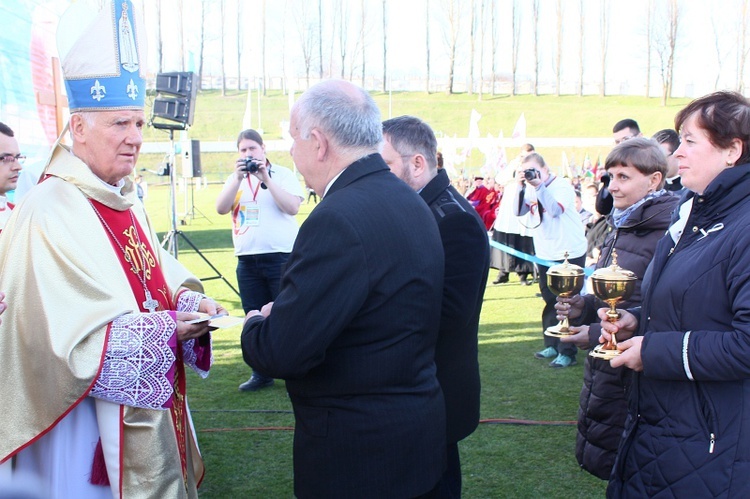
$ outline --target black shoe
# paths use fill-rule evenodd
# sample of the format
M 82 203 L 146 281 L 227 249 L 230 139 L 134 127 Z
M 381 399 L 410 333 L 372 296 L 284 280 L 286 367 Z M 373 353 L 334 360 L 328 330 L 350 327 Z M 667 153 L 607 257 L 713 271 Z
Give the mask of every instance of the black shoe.
M 260 389 L 272 386 L 274 383 L 274 379 L 272 378 L 263 377 L 253 374 L 249 380 L 239 385 L 239 391 L 248 392 L 252 392 L 260 390 Z
M 519 276 L 519 280 L 520 284 L 524 285 L 529 286 L 533 285 L 534 283 L 533 279 L 528 279 L 528 275 L 527 274 L 523 274 Z
M 491 283 L 495 284 L 498 284 L 505 283 L 509 282 L 509 275 L 504 273 L 505 274 L 498 274 L 498 277 Z

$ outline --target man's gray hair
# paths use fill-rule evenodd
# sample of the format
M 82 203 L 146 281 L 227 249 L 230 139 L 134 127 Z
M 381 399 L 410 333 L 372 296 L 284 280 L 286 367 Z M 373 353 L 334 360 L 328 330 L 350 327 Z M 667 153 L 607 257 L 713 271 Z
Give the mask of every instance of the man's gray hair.
M 90 127 L 94 126 L 95 120 L 95 111 L 77 111 L 72 113 L 70 119 L 75 115 L 79 115 L 86 123 Z M 71 127 L 68 131 L 71 142 L 74 142 L 73 131 Z
M 294 109 L 297 114 L 297 122 L 301 139 L 308 139 L 312 130 L 317 129 L 327 134 L 332 142 L 346 153 L 364 156 L 378 151 L 382 143 L 382 128 L 380 112 L 372 97 L 361 88 L 340 80 L 328 80 L 315 85 L 305 92 L 295 104 Z

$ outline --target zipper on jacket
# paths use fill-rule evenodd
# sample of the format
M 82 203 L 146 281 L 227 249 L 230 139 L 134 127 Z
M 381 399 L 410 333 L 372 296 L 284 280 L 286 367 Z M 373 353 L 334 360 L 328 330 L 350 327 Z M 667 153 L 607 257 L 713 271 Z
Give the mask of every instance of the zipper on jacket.
M 715 445 L 715 435 L 714 433 L 710 433 L 709 453 L 712 454 L 713 454 Z

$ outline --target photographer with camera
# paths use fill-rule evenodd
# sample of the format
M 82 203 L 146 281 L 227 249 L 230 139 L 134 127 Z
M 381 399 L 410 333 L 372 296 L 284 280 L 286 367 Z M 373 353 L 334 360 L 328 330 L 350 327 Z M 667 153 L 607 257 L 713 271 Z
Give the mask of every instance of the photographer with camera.
M 533 152 L 524 158 L 515 176 L 519 179 L 514 206 L 517 216 L 526 217 L 527 221 L 522 221 L 531 231 L 536 255 L 543 260 L 561 263 L 567 254 L 569 263 L 583 267 L 585 263 L 586 243 L 583 225 L 575 206 L 575 192 L 571 184 L 565 179 L 552 174 L 541 155 Z M 558 338 L 543 336 L 545 348 L 534 354 L 536 358 L 544 359 L 555 358 L 549 365 L 553 368 L 563 368 L 576 364 L 576 349 L 574 345 L 561 343 Z M 542 331 L 556 323 L 556 296 L 548 289 L 546 276 L 548 268 L 539 263 L 539 286 L 545 305 L 542 315 Z
M 275 300 L 278 293 L 282 270 L 289 256 L 298 231 L 298 225 L 295 218 L 304 196 L 300 183 L 291 170 L 271 163 L 266 159 L 264 142 L 256 130 L 248 129 L 240 133 L 237 142 L 239 157 L 234 166 L 234 172 L 230 175 L 216 201 L 216 209 L 219 214 L 231 213 L 233 242 L 238 262 L 236 273 L 244 312 L 259 310 L 266 304 Z M 273 385 L 273 379 L 255 371 L 249 380 L 239 386 L 239 391 L 255 391 Z

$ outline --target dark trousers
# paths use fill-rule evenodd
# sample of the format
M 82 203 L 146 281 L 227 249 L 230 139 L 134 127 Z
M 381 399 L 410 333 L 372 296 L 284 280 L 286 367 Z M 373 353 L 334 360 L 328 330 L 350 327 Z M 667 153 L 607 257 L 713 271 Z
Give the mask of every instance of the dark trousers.
M 538 265 L 539 271 L 539 285 L 541 294 L 545 304 L 542 315 L 542 322 L 543 332 L 548 328 L 557 324 L 555 305 L 557 297 L 549 289 L 547 285 L 547 275 L 548 267 L 542 265 Z M 557 338 L 543 335 L 545 347 L 553 347 L 561 354 L 575 358 L 577 351 L 576 345 L 572 343 L 563 343 Z M 583 267 L 585 264 L 585 254 L 579 257 L 568 259 L 569 263 Z M 561 261 L 556 263 L 563 263 Z
M 284 267 L 289 257 L 289 253 L 269 253 L 254 255 L 239 255 L 236 273 L 242 306 L 246 314 L 251 310 L 259 310 L 266 304 L 276 299 L 280 288 L 280 281 Z M 269 378 L 255 371 L 256 376 L 265 379 Z

